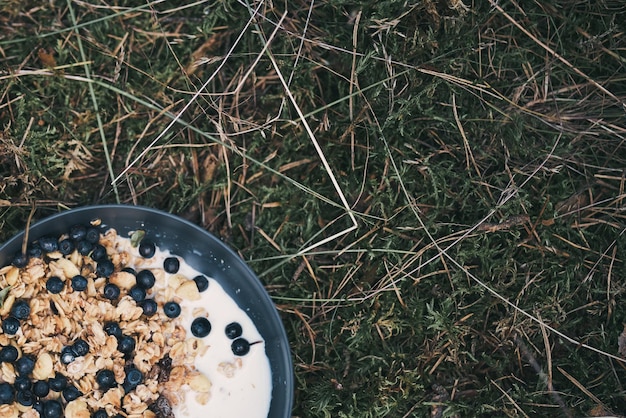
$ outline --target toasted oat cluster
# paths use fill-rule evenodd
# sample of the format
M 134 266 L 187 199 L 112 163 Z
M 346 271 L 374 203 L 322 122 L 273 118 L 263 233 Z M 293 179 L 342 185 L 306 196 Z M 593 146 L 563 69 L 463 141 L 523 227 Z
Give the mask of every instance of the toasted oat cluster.
M 78 418 L 133 417 L 173 418 L 172 409 L 181 402 L 182 386 L 190 388 L 197 402 L 206 403 L 210 397 L 211 381 L 194 367 L 195 356 L 203 355 L 207 349 L 200 338 L 187 335 L 179 320 L 180 304 L 186 299 L 197 300 L 203 287 L 203 278 L 179 277 L 175 280 L 164 281 L 165 272 L 176 272 L 178 260 L 172 256 L 162 269 L 142 269 L 145 260 L 154 254 L 154 244 L 147 243 L 140 248 L 138 257 L 126 249 L 113 228 L 104 233 L 89 225 L 77 225 L 62 237 L 42 237 L 30 245 L 27 254 L 16 254 L 12 264 L 0 269 L 0 417 L 74 417 Z M 207 312 L 196 312 L 200 321 Z

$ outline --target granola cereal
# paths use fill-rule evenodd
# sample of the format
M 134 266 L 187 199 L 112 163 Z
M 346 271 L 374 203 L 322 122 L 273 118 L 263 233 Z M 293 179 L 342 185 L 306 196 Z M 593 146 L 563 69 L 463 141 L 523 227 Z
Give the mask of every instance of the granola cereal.
M 252 322 L 215 280 L 204 276 L 187 265 L 182 258 L 160 249 L 152 242 L 138 238 L 137 233 L 128 238 L 119 236 L 113 228 L 103 232 L 90 225 L 76 225 L 62 237 L 41 237 L 30 244 L 27 255 L 17 254 L 12 264 L 0 268 L 0 416 L 88 418 L 92 417 L 175 418 L 203 416 L 267 416 L 271 391 L 271 375 L 262 339 Z

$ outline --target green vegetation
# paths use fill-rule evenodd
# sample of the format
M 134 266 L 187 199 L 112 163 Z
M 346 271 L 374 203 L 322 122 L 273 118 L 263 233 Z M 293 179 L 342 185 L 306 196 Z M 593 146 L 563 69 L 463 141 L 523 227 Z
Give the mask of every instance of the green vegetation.
M 229 242 L 260 276 L 281 313 L 291 341 L 297 382 L 294 417 L 475 417 L 596 416 L 625 413 L 626 343 L 618 344 L 626 319 L 621 307 L 626 240 L 623 210 L 626 159 L 625 6 L 620 1 L 462 2 L 458 0 L 252 3 L 245 1 L 198 1 L 177 7 L 170 2 L 19 1 L 0 1 L 0 242 L 24 228 L 31 213 L 37 220 L 60 210 L 89 204 L 120 202 L 161 208 L 189 219 Z

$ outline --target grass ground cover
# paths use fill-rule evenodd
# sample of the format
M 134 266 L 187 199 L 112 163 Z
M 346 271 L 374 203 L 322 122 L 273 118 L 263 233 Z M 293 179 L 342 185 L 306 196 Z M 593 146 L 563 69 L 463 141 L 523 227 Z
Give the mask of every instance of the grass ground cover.
M 574 0 L 539 2 L 437 0 L 350 2 L 339 0 L 278 2 L 218 1 L 173 2 L 21 1 L 0 1 L 0 242 L 22 229 L 28 221 L 79 205 L 118 202 L 151 206 L 181 215 L 219 236 L 239 253 L 260 276 L 281 313 L 291 341 L 297 382 L 294 417 L 604 416 L 626 414 L 625 380 L 624 291 L 625 106 L 626 8 L 620 1 L 587 2 Z

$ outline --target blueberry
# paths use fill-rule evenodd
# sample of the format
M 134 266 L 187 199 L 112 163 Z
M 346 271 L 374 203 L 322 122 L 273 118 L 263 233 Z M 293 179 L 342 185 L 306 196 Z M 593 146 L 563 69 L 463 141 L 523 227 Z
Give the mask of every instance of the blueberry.
M 38 241 L 41 248 L 44 252 L 53 252 L 58 250 L 58 242 L 56 238 L 54 237 L 48 236 L 44 236 L 38 239 Z
M 125 379 L 123 383 L 123 387 L 126 393 L 127 393 L 136 388 L 143 380 L 143 374 L 137 368 L 131 367 L 126 371 L 126 375 Z
M 68 239 L 62 239 L 58 244 L 59 251 L 64 255 L 68 255 L 72 253 L 74 251 L 75 247 L 74 243 L 72 240 Z
M 21 390 L 17 392 L 16 397 L 16 401 L 20 404 L 24 406 L 31 406 L 35 403 L 36 398 L 32 391 L 28 390 Z
M 3 346 L 0 350 L 0 362 L 12 363 L 16 361 L 18 357 L 19 353 L 16 347 L 11 345 L 7 345 L 9 346 Z
M 88 343 L 85 340 L 81 339 L 77 339 L 72 345 L 72 350 L 76 357 L 79 357 L 84 356 L 89 353 L 90 347 Z
M 108 418 L 108 414 L 104 409 L 100 409 L 91 414 L 91 418 Z
M 198 275 L 200 276 L 197 276 L 193 279 L 196 284 L 197 287 L 199 292 L 203 292 L 208 289 L 209 283 L 208 279 L 204 276 L 202 275 Z
M 138 273 L 137 273 L 136 277 L 137 285 L 145 289 L 149 289 L 153 287 L 155 283 L 155 277 L 153 273 L 149 270 L 143 270 Z
M 87 229 L 84 225 L 77 224 L 70 227 L 69 234 L 70 239 L 77 241 L 83 240 L 85 237 Z
M 136 285 L 132 287 L 131 288 L 128 293 L 131 298 L 137 302 L 140 302 L 144 300 L 146 296 L 146 290 Z
M 60 293 L 63 289 L 64 287 L 64 283 L 60 278 L 56 276 L 52 276 L 47 280 L 46 285 L 47 290 L 51 293 L 56 294 Z
M 76 356 L 72 349 L 73 348 L 69 346 L 65 346 L 61 351 L 60 355 L 60 359 L 61 363 L 66 365 L 71 363 L 75 360 Z
M 29 246 L 27 251 L 29 256 L 32 257 L 37 258 L 41 258 L 43 255 L 43 251 L 39 244 L 40 243 L 34 243 Z
M 4 405 L 13 403 L 15 397 L 15 393 L 14 389 L 9 383 L 3 382 L 4 383 L 0 383 L 0 404 Z
M 155 299 L 146 299 L 141 302 L 141 306 L 143 310 L 143 314 L 149 317 L 154 315 L 157 311 L 157 305 L 156 301 L 153 300 Z
M 60 402 L 56 400 L 46 400 L 43 405 L 43 418 L 62 418 L 62 407 Z
M 90 244 L 95 244 L 99 242 L 100 238 L 100 234 L 98 230 L 98 229 L 91 227 L 86 230 L 85 241 L 92 243 Z
M 19 375 L 26 376 L 32 372 L 34 368 L 35 364 L 35 358 L 30 355 L 22 355 L 15 363 L 15 369 Z
M 42 398 L 48 395 L 50 391 L 50 387 L 48 382 L 47 381 L 39 380 L 34 383 L 33 386 L 32 390 L 34 394 L 38 397 Z
M 2 326 L 1 326 L 4 333 L 9 335 L 13 335 L 17 333 L 20 327 L 20 323 L 18 319 L 12 316 L 8 317 L 2 321 Z
M 104 330 L 108 335 L 112 335 L 119 339 L 121 336 L 122 338 L 122 332 L 121 328 L 117 322 L 107 322 L 104 326 Z
M 225 327 L 225 333 L 227 337 L 231 340 L 241 336 L 242 334 L 242 328 L 240 324 L 236 322 L 232 322 Z
M 84 395 L 83 394 L 78 388 L 77 388 L 73 385 L 69 385 L 62 391 L 62 395 L 66 402 L 70 402 Z
M 135 349 L 136 345 L 135 339 L 131 336 L 123 335 L 122 337 L 118 339 L 118 345 L 117 350 L 126 355 L 130 355 Z
M 129 273 L 136 277 L 137 273 L 133 268 L 129 267 L 124 267 L 121 271 Z
M 181 312 L 181 308 L 179 304 L 177 302 L 171 301 L 170 302 L 166 302 L 163 307 L 164 312 L 167 317 L 171 318 L 175 318 L 179 316 Z
M 15 390 L 19 391 L 30 390 L 32 387 L 32 383 L 28 376 L 22 375 L 16 376 L 16 377 L 13 385 Z
M 83 239 L 83 240 L 78 241 L 76 244 L 76 249 L 81 255 L 86 256 L 90 254 L 93 249 L 93 244 Z
M 204 317 L 199 317 L 194 319 L 191 325 L 191 331 L 194 336 L 200 338 L 206 337 L 210 333 L 211 329 L 211 325 L 208 319 Z
M 28 318 L 30 314 L 31 310 L 28 302 L 22 299 L 16 301 L 13 305 L 11 309 L 11 315 L 19 320 L 23 320 Z
M 12 265 L 18 268 L 21 268 L 26 267 L 27 263 L 28 265 L 29 258 L 27 254 L 22 253 L 22 251 L 17 251 L 14 255 L 11 262 Z
M 67 387 L 68 383 L 67 377 L 64 375 L 56 372 L 55 376 L 49 379 L 48 382 L 50 389 L 56 392 L 60 392 Z
M 96 272 L 98 276 L 108 278 L 114 271 L 114 266 L 112 262 L 108 259 L 103 259 L 97 262 Z
M 92 249 L 90 256 L 94 261 L 98 261 L 106 259 L 107 255 L 107 253 L 105 247 L 100 244 L 95 244 Z
M 84 276 L 80 275 L 75 275 L 71 280 L 71 286 L 74 291 L 82 291 L 86 290 L 88 283 L 87 279 Z
M 43 402 L 40 400 L 36 400 L 33 405 L 32 408 L 39 413 L 39 417 L 43 417 Z
M 151 241 L 146 240 L 142 240 L 139 246 L 138 250 L 140 255 L 145 258 L 151 258 L 154 256 L 156 249 L 156 245 Z
M 231 349 L 233 353 L 234 354 L 238 356 L 243 356 L 247 354 L 250 350 L 250 344 L 246 339 L 242 338 L 238 338 L 233 341 L 231 345 Z
M 117 385 L 114 372 L 111 370 L 105 369 L 97 372 L 96 375 L 96 382 L 101 390 L 106 391 L 111 388 Z
M 173 274 L 178 272 L 180 265 L 178 258 L 174 257 L 169 257 L 164 260 L 163 265 L 164 270 L 168 273 L 169 273 Z
M 107 283 L 104 287 L 103 294 L 106 299 L 112 300 L 116 300 L 120 295 L 120 288 L 116 285 L 111 283 Z

